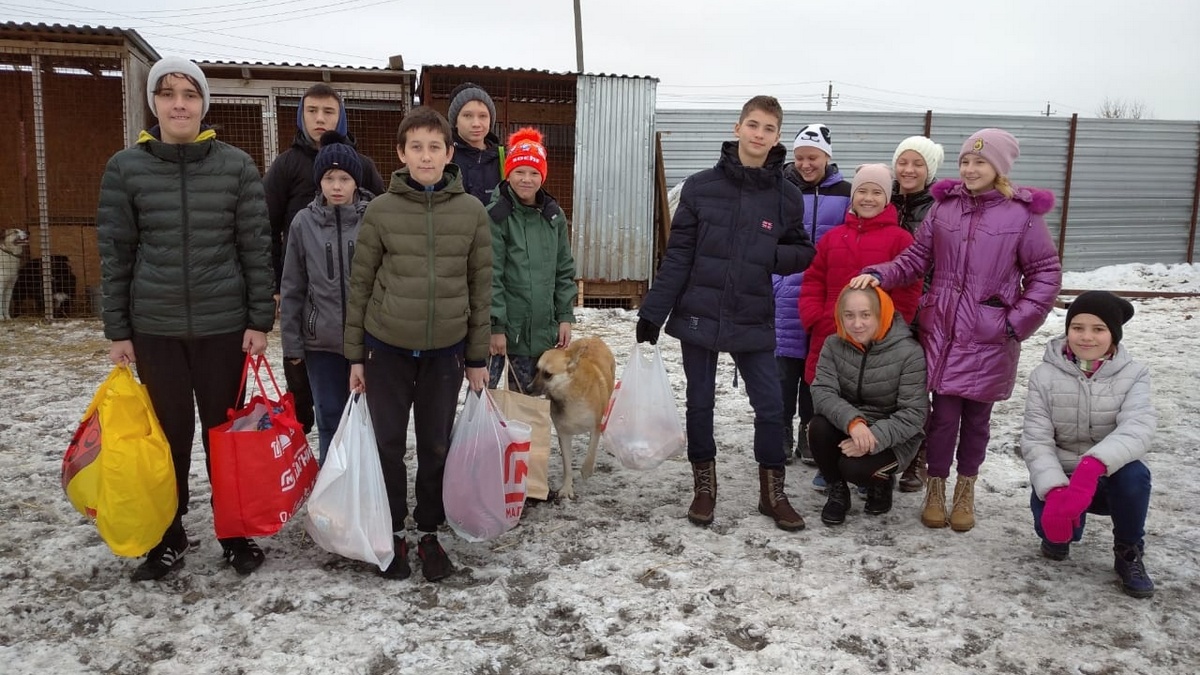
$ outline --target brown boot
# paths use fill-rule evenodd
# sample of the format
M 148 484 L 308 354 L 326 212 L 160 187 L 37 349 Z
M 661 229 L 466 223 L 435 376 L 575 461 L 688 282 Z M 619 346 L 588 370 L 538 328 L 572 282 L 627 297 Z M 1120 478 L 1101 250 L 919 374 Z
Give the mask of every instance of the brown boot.
M 925 468 L 925 444 L 923 441 L 918 450 L 918 453 L 903 472 L 899 480 L 899 491 L 908 493 L 920 491 L 924 485 L 925 476 L 922 475 Z
M 715 460 L 709 460 L 704 462 L 697 462 L 692 464 L 694 483 L 694 496 L 687 515 L 688 520 L 694 524 L 701 526 L 707 526 L 711 524 L 714 517 L 715 499 L 717 491 L 717 483 L 715 471 Z
M 950 528 L 957 532 L 965 532 L 970 530 L 975 526 L 974 507 L 974 486 L 977 476 L 968 476 L 958 475 L 954 491 L 952 511 L 950 515 Z
M 945 495 L 946 482 L 945 478 L 930 476 L 925 487 L 925 496 L 921 520 L 922 524 L 930 528 L 941 528 L 946 526 L 947 522 Z
M 777 527 L 786 531 L 795 531 L 804 529 L 805 523 L 803 519 L 791 506 L 784 492 L 785 468 L 773 469 L 759 466 L 760 500 L 758 508 L 761 513 L 770 517 L 774 520 Z

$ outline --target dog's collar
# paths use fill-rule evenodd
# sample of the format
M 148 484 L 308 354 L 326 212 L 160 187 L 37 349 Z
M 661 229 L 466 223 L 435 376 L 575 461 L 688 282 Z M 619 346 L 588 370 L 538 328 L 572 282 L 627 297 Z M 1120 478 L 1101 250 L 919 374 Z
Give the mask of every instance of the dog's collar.
M 12 252 L 5 248 L 0 248 L 0 251 L 13 257 L 19 259 L 21 258 L 20 254 L 16 254 Z

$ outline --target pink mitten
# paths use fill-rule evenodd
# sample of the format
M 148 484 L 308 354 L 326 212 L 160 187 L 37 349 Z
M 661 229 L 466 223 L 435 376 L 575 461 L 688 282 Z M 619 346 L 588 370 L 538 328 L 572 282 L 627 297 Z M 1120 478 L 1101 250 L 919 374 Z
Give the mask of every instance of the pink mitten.
M 1053 543 L 1068 543 L 1072 537 L 1074 528 L 1079 526 L 1083 514 L 1090 505 L 1098 485 L 1099 478 L 1105 474 L 1107 470 L 1104 464 L 1093 457 L 1089 456 L 1080 461 L 1070 479 L 1068 486 L 1053 489 L 1047 495 L 1042 517 L 1042 526 L 1047 539 Z
M 1057 544 L 1065 544 L 1071 541 L 1073 535 L 1074 519 L 1065 511 L 1063 498 L 1067 490 L 1067 487 L 1057 487 L 1047 493 L 1041 519 L 1042 529 L 1045 537 L 1049 542 Z

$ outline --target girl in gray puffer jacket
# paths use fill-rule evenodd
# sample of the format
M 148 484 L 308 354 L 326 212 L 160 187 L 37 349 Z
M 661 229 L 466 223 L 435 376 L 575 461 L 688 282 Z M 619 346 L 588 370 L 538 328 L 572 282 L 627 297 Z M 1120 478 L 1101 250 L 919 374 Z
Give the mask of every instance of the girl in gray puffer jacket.
M 906 320 L 895 310 L 891 298 L 881 288 L 857 289 L 846 287 L 839 295 L 834 313 L 837 335 L 829 337 L 821 351 L 811 389 L 816 413 L 809 427 L 811 449 L 822 474 L 828 482 L 827 501 L 820 518 L 827 526 L 843 523 L 850 504 L 849 482 L 868 488 L 864 511 L 875 516 L 890 511 L 896 474 L 913 459 L 924 437 L 924 426 L 929 407 L 926 385 L 926 364 L 923 349 L 912 337 Z
M 1135 313 L 1131 302 L 1105 291 L 1086 291 L 1067 307 L 1066 335 L 1049 341 L 1042 363 L 1031 372 L 1020 451 L 1029 469 L 1032 488 L 1030 503 L 1036 533 L 1042 538 L 1041 555 L 1054 561 L 1068 558 L 1070 544 L 1081 540 L 1087 513 L 1112 517 L 1114 566 L 1126 594 L 1142 599 L 1152 596 L 1155 587 L 1143 564 L 1144 532 L 1151 491 L 1151 474 L 1144 461 L 1156 429 L 1149 368 L 1134 360 L 1121 342 L 1123 326 Z
M 319 461 L 322 465 L 349 396 L 350 365 L 343 352 L 345 318 L 350 266 L 363 213 L 373 195 L 358 187 L 363 171 L 362 163 L 356 151 L 336 132 L 328 132 L 321 138 L 321 148 L 314 162 L 314 180 L 322 190 L 307 207 L 298 212 L 289 229 L 280 290 L 280 312 L 284 359 L 295 365 L 304 364 L 311 384 L 319 434 Z

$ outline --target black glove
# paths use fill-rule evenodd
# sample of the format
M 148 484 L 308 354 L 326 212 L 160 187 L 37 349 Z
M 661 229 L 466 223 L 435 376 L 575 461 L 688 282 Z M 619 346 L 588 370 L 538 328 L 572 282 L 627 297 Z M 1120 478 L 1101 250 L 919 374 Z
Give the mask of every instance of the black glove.
M 660 333 L 660 327 L 648 320 L 643 318 L 639 318 L 636 327 L 636 342 L 641 343 L 649 342 L 652 345 L 656 345 L 658 337 Z

